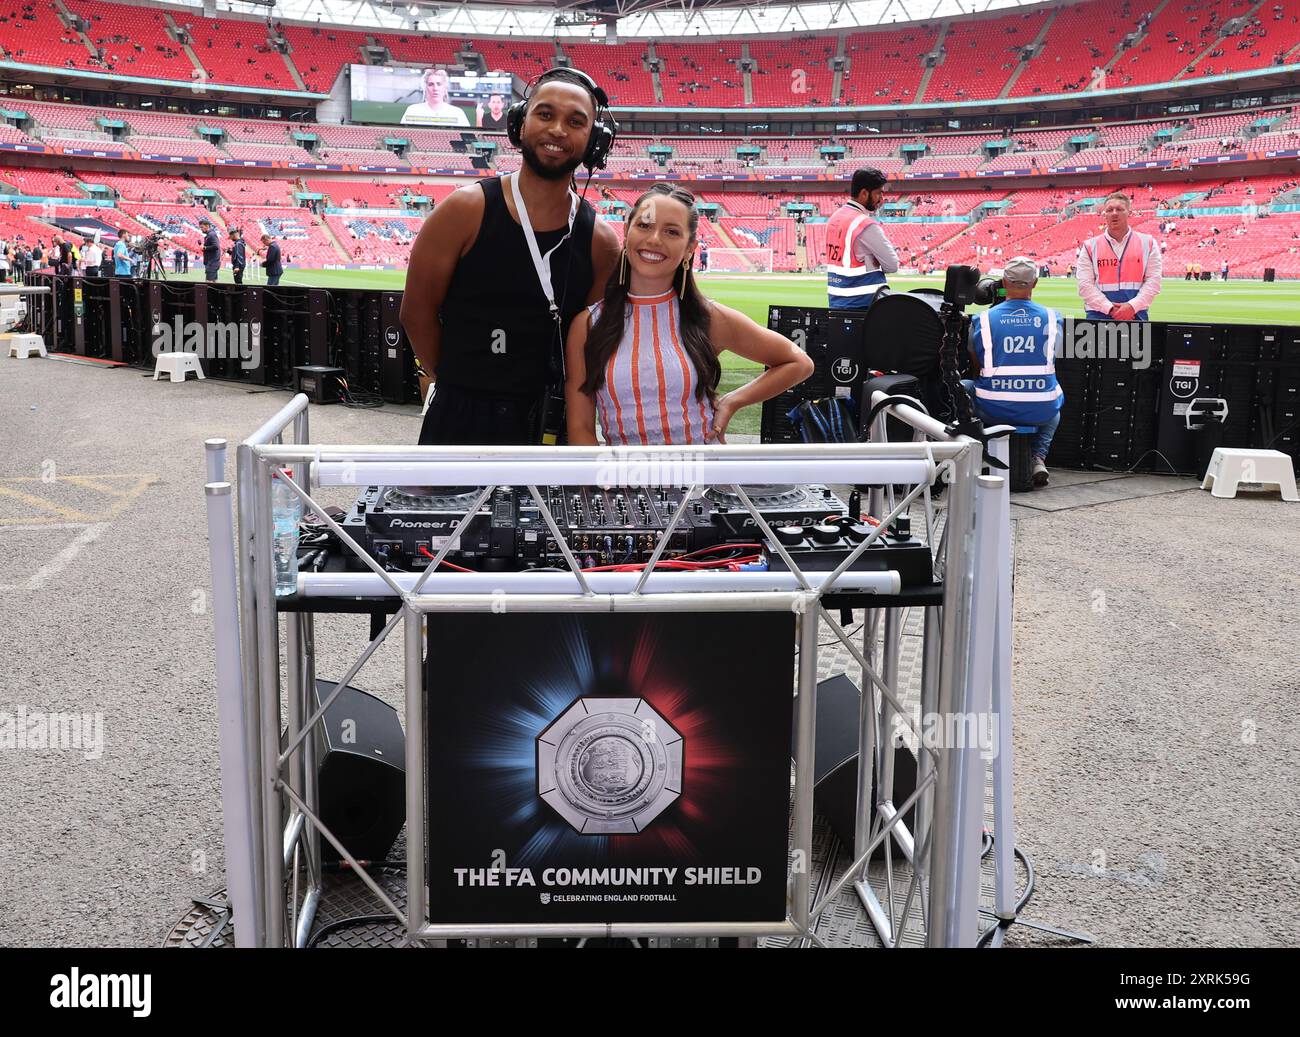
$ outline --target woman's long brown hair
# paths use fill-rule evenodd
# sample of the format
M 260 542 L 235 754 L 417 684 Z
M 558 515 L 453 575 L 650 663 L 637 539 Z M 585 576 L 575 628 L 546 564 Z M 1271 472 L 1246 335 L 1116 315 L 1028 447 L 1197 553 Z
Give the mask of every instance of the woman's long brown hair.
M 721 369 L 710 339 L 710 315 L 707 300 L 699 291 L 691 271 L 680 265 L 673 279 L 673 291 L 680 296 L 680 331 L 683 346 L 695 369 L 697 376 L 696 398 L 715 404 Z M 592 396 L 604 383 L 607 365 L 621 343 L 626 329 L 628 286 L 620 282 L 620 271 L 627 260 L 621 260 L 606 284 L 599 316 L 592 325 L 585 345 L 586 377 L 581 390 Z M 681 202 L 687 207 L 690 237 L 695 239 L 699 218 L 693 194 L 682 187 L 660 182 L 638 198 L 625 223 L 629 227 L 646 201 L 656 197 L 667 197 Z

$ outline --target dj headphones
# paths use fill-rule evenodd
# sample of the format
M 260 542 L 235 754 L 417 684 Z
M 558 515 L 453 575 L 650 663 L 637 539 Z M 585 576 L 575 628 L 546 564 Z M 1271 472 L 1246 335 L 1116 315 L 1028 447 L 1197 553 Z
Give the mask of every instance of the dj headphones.
M 596 105 L 596 117 L 592 126 L 588 146 L 581 162 L 588 170 L 603 169 L 615 141 L 618 127 L 610 111 L 607 94 L 589 75 L 575 68 L 551 68 L 541 73 L 530 82 L 523 98 L 511 104 L 506 113 L 506 130 L 509 141 L 516 147 L 522 147 L 522 130 L 530 98 L 535 89 L 550 78 L 557 78 L 556 73 L 572 74 L 588 90 Z

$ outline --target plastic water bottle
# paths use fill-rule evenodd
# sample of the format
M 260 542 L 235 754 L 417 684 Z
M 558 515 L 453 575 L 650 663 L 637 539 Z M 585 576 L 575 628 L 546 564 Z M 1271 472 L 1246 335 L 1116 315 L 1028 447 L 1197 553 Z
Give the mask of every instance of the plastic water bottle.
M 272 488 L 274 565 L 275 569 L 275 594 L 280 597 L 297 593 L 299 525 L 302 517 L 302 502 L 276 471 L 273 475 Z M 292 478 L 292 470 L 286 469 L 285 473 Z

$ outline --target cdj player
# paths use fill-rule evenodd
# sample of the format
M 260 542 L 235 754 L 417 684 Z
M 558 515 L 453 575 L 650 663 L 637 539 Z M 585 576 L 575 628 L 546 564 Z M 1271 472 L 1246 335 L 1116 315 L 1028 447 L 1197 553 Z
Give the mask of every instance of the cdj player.
M 587 487 L 542 487 L 541 492 L 564 540 L 584 567 L 643 562 L 650 559 L 689 487 L 601 488 Z M 430 487 L 369 487 L 360 495 L 341 524 L 354 540 L 380 562 L 394 568 L 422 568 L 430 554 L 443 547 L 480 491 L 457 486 L 441 493 Z M 498 487 L 453 543 L 447 557 L 452 562 L 482 571 L 506 571 L 564 565 L 563 556 L 532 495 L 525 488 Z M 762 533 L 738 496 L 721 487 L 711 487 L 690 501 L 662 557 L 669 559 L 729 543 L 761 543 Z M 827 488 L 819 486 L 766 485 L 745 487 L 745 492 L 772 528 L 812 527 L 845 516 L 848 508 Z

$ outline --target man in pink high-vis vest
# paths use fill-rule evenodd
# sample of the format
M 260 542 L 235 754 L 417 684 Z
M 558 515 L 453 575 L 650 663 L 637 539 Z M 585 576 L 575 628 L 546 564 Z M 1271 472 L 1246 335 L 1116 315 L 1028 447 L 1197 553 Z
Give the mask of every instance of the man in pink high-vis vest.
M 1107 320 L 1149 320 L 1148 307 L 1161 289 L 1162 255 L 1159 244 L 1154 237 L 1130 229 L 1131 202 L 1124 193 L 1114 192 L 1105 199 L 1102 213 L 1106 228 L 1103 233 L 1082 242 L 1077 259 L 1078 292 L 1085 304 L 1085 316 L 1090 319 Z

